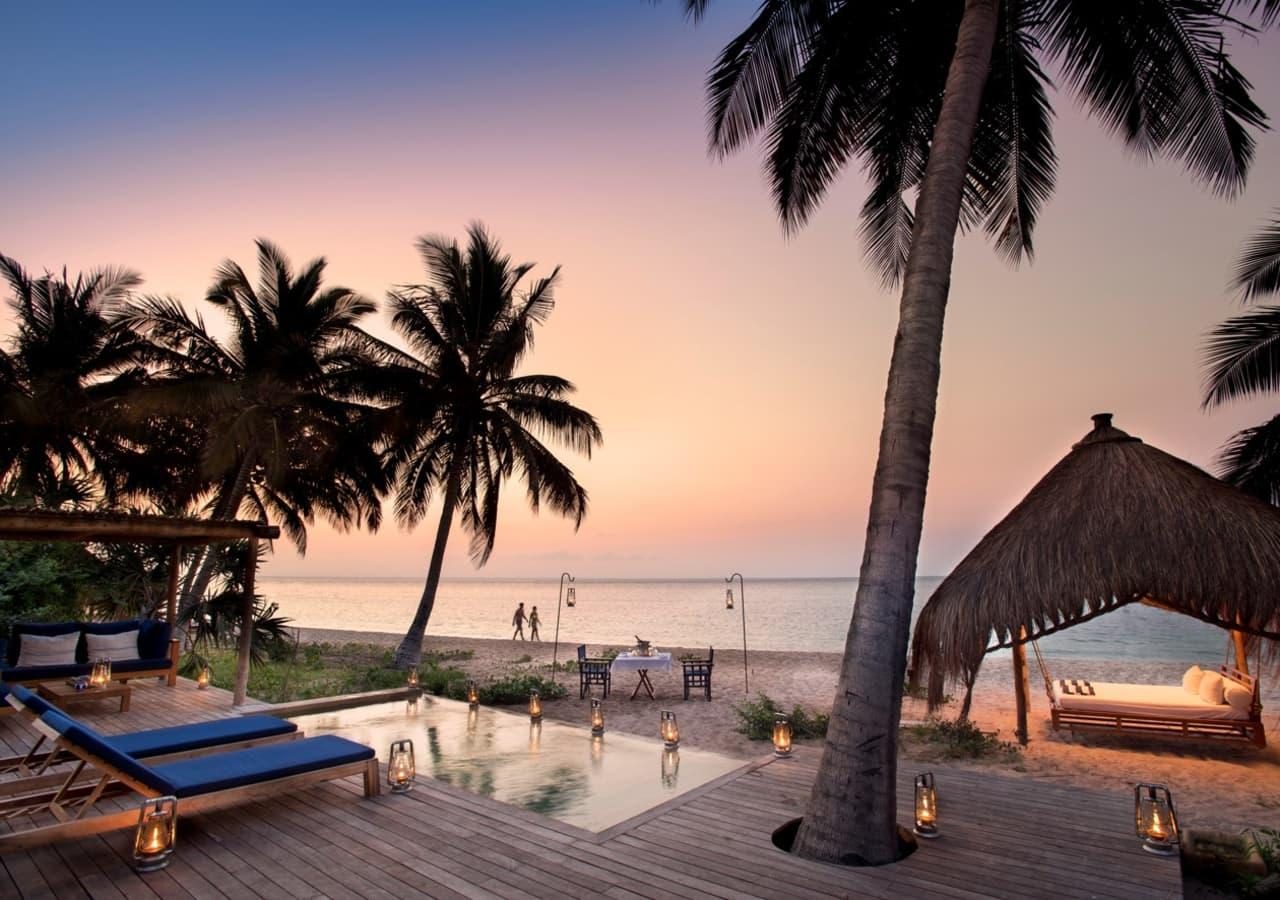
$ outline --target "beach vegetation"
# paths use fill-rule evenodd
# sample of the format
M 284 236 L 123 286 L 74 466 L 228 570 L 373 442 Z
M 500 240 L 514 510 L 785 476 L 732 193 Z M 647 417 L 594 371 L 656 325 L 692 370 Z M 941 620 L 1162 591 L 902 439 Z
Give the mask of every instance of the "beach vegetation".
M 1011 763 L 1021 760 L 1021 749 L 1017 744 L 1000 740 L 997 732 L 985 732 L 967 719 L 952 720 L 940 718 L 931 718 L 923 723 L 903 728 L 915 757 L 928 760 L 983 759 Z
M 771 740 L 774 722 L 777 714 L 786 714 L 791 724 L 793 739 L 825 738 L 829 722 L 829 715 L 807 709 L 797 703 L 789 713 L 763 692 L 759 692 L 754 699 L 748 699 L 734 709 L 740 720 L 736 730 L 751 740 Z
M 514 705 L 528 703 L 531 690 L 537 690 L 544 701 L 560 699 L 567 696 L 568 691 L 564 686 L 535 674 L 527 673 L 512 673 L 490 682 L 479 685 L 480 702 L 487 705 Z
M 764 0 L 747 27 L 725 46 L 707 78 L 709 141 L 712 152 L 725 156 L 765 133 L 767 174 L 779 216 L 788 232 L 803 227 L 845 165 L 856 162 L 870 183 L 862 211 L 862 232 L 869 257 L 887 286 L 901 286 L 900 315 L 890 363 L 862 564 L 828 747 L 793 847 L 800 856 L 833 861 L 848 857 L 879 865 L 899 858 L 895 777 L 901 699 L 940 374 L 940 358 L 956 237 L 960 229 L 984 228 L 1001 256 L 1013 264 L 1032 256 L 1034 226 L 1054 187 L 1057 165 L 1045 63 L 1058 67 L 1060 79 L 1109 130 L 1142 155 L 1174 158 L 1215 192 L 1230 197 L 1242 189 L 1265 117 L 1230 57 L 1226 35 L 1252 29 L 1234 13 L 1260 13 L 1264 26 L 1280 17 L 1280 5 L 1223 2 L 1142 5 L 1055 0 L 1040 4 L 969 0 L 942 5 L 909 0 L 869 4 Z M 685 0 L 695 21 L 705 15 L 709 0 Z
M 515 264 L 481 224 L 471 225 L 465 249 L 448 236 L 425 236 L 417 242 L 430 281 L 389 293 L 393 326 L 409 346 L 408 352 L 384 345 L 379 361 L 383 396 L 388 400 L 385 461 L 395 480 L 394 506 L 397 519 L 409 529 L 420 523 L 434 499 L 438 499 L 438 524 L 423 591 L 413 618 L 394 656 L 397 667 L 416 666 L 435 600 L 450 532 L 456 513 L 470 537 L 470 556 L 478 568 L 487 562 L 496 542 L 500 494 L 506 481 L 517 476 L 524 481 L 527 503 L 535 513 L 546 507 L 580 525 L 588 506 L 587 491 L 544 441 L 549 439 L 588 457 L 603 437 L 593 416 L 569 402 L 575 386 L 559 376 L 516 373 L 532 346 L 536 327 L 546 322 L 552 311 L 559 269 L 525 284 L 534 264 Z

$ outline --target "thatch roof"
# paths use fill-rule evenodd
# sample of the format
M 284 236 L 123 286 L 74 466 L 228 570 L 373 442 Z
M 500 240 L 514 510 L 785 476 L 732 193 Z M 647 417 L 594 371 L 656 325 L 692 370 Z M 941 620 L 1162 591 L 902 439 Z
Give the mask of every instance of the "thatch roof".
M 1055 632 L 1132 602 L 1144 602 L 1248 634 L 1280 640 L 1280 510 L 1250 496 L 1187 463 L 1111 426 L 1111 414 L 1094 415 L 1094 427 L 977 545 L 939 586 L 919 615 L 913 639 L 913 669 L 916 680 L 931 672 L 930 685 L 941 685 L 942 678 L 973 679 L 985 653 Z
M 269 539 L 279 538 L 278 526 L 248 520 L 217 520 L 106 512 L 59 511 L 31 509 L 0 509 L 0 540 L 19 540 L 183 544 L 203 544 L 234 541 L 254 537 Z

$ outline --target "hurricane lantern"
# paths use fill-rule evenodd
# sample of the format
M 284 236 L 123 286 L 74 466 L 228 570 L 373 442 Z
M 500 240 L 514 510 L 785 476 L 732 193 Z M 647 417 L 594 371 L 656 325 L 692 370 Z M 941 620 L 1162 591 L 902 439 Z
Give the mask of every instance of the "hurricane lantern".
M 679 752 L 675 749 L 664 749 L 661 761 L 661 780 L 664 787 L 675 788 L 677 781 L 679 762 Z
M 91 669 L 90 680 L 90 685 L 94 687 L 104 687 L 111 681 L 111 659 L 103 657 L 97 660 L 93 665 Z
M 601 700 L 597 698 L 592 698 L 590 715 L 591 731 L 593 735 L 600 735 L 604 733 L 604 723 L 605 723 Z
M 726 609 L 734 610 L 734 596 L 732 588 L 726 589 L 725 602 Z
M 416 772 L 416 764 L 413 743 L 411 739 L 402 739 L 393 742 L 390 749 L 387 773 L 388 784 L 393 793 L 409 793 L 413 788 Z
M 936 791 L 932 773 L 923 773 L 915 777 L 914 786 L 915 825 L 913 829 L 914 834 L 923 838 L 932 839 L 939 836 L 937 821 L 938 816 Z
M 792 750 L 792 739 L 793 733 L 790 721 L 785 715 L 777 715 L 773 724 L 772 739 L 775 757 L 783 758 L 790 757 Z
M 410 688 L 417 688 L 419 685 L 419 674 L 418 670 L 415 666 L 414 668 L 409 669 L 406 678 L 406 685 Z
M 139 872 L 149 872 L 161 869 L 167 866 L 174 849 L 176 837 L 176 796 L 163 796 L 145 799 L 139 809 L 139 818 L 135 835 L 133 857 L 135 870 Z
M 474 708 L 479 705 L 479 696 L 477 684 L 474 680 L 468 680 L 466 687 L 466 694 L 469 705 Z
M 210 685 L 211 677 L 210 669 L 208 665 L 203 665 L 199 671 L 196 680 L 197 688 L 201 690 L 207 690 Z
M 679 742 L 679 731 L 676 714 L 672 711 L 662 710 L 660 714 L 660 734 L 664 742 L 664 746 L 669 749 L 675 749 Z
M 1178 852 L 1179 832 L 1173 799 L 1168 787 L 1162 784 L 1139 783 L 1135 787 L 1135 823 L 1137 836 L 1143 839 L 1143 849 L 1156 855 L 1171 856 Z
M 537 689 L 531 689 L 529 699 L 529 713 L 531 720 L 537 721 L 542 719 L 542 706 L 540 694 Z
M 565 598 L 566 605 L 571 608 L 576 606 L 576 588 L 571 586 L 567 588 Z

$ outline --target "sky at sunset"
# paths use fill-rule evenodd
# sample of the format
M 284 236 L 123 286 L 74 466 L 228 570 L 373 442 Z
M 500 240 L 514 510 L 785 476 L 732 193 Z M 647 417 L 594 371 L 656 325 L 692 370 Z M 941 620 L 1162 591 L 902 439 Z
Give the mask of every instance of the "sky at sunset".
M 803 232 L 784 236 L 765 186 L 757 147 L 721 163 L 706 154 L 703 79 L 718 50 L 746 23 L 756 4 L 719 0 L 697 29 L 683 19 L 678 1 L 604 0 L 475 3 L 112 4 L 10 3 L 0 85 L 7 115 L 0 133 L 0 251 L 34 270 L 126 265 L 144 274 L 146 293 L 176 295 L 196 307 L 222 258 L 253 265 L 253 238 L 270 237 L 298 262 L 327 257 L 329 279 L 381 300 L 389 286 L 423 280 L 413 239 L 428 232 L 461 236 L 471 220 L 483 220 L 516 259 L 564 267 L 556 308 L 524 370 L 562 375 L 579 386 L 578 403 L 599 418 L 606 440 L 592 459 L 571 460 L 592 501 L 581 530 L 551 515 L 531 516 L 519 485 L 510 486 L 491 563 L 477 574 L 456 531 L 444 576 L 555 577 L 563 568 L 587 577 L 854 576 L 859 562 L 897 304 L 864 262 L 856 225 L 865 182 L 850 168 Z M 1089 427 L 1090 413 L 1114 411 L 1117 426 L 1206 468 L 1232 431 L 1272 416 L 1280 397 L 1206 413 L 1200 409 L 1200 346 L 1206 330 L 1240 308 L 1225 288 L 1239 246 L 1280 204 L 1280 134 L 1262 134 L 1247 191 L 1230 203 L 1206 191 L 1172 163 L 1135 160 L 1065 94 L 1055 93 L 1059 184 L 1040 221 L 1035 264 L 1012 271 L 979 235 L 959 241 L 950 301 L 920 574 L 944 574 Z M 317 522 L 305 559 L 281 541 L 265 575 L 422 575 L 435 519 L 422 528 L 341 535 Z M 1236 43 L 1236 59 L 1273 121 L 1280 116 L 1280 31 Z M 369 328 L 390 335 L 382 315 Z

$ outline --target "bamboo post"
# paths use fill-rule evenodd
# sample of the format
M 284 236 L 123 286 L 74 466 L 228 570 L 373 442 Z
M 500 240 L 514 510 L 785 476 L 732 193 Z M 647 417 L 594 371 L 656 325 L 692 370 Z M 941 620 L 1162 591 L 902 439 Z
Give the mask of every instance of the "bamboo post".
M 1016 734 L 1020 744 L 1026 746 L 1029 741 L 1028 720 L 1029 698 L 1029 679 L 1025 643 L 1021 642 L 1013 644 L 1013 670 L 1016 705 Z M 1025 640 L 1026 631 L 1023 627 L 1019 636 Z
M 1243 633 L 1234 629 L 1231 633 L 1233 639 L 1235 654 L 1236 668 L 1243 674 L 1250 674 L 1248 664 L 1245 637 Z
M 240 706 L 246 701 L 254 625 L 254 585 L 259 541 L 257 537 L 253 537 L 249 539 L 248 554 L 244 576 L 244 598 L 241 615 L 240 634 L 236 679 L 233 696 L 233 706 Z

